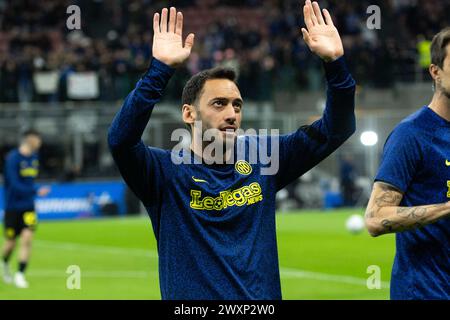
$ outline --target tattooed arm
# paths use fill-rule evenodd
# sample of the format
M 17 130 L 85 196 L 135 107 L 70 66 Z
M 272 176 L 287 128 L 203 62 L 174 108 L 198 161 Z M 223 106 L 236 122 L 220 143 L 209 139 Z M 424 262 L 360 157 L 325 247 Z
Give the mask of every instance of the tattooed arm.
M 367 229 L 373 237 L 388 233 L 393 233 L 420 227 L 434 222 L 441 218 L 450 216 L 450 201 L 445 203 L 420 206 L 410 207 L 400 207 L 399 205 L 402 199 L 403 195 L 399 190 L 391 185 L 381 182 L 375 182 L 373 189 L 365 214 L 365 221 Z

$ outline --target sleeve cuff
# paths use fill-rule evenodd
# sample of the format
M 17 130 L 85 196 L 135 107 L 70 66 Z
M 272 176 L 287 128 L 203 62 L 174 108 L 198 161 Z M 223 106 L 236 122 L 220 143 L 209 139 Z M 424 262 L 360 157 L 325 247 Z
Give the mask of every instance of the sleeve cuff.
M 405 186 L 401 186 L 400 187 L 401 183 L 395 182 L 390 179 L 382 177 L 376 176 L 373 183 L 378 182 L 384 183 L 390 185 L 395 188 L 402 193 L 405 193 L 406 189 L 406 187 Z
M 334 61 L 330 62 L 323 62 L 326 78 L 328 82 L 339 82 L 347 78 L 350 74 L 346 64 L 344 56 L 340 57 Z
M 155 69 L 163 73 L 169 75 L 167 76 L 172 76 L 174 73 L 176 69 L 171 67 L 168 65 L 153 57 L 150 64 L 150 68 L 148 69 Z

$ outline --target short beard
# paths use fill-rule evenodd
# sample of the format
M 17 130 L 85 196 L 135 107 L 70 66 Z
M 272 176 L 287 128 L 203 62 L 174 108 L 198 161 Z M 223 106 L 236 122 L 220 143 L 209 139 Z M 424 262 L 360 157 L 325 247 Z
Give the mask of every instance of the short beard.
M 202 136 L 201 134 L 202 140 L 202 146 L 204 147 L 209 144 L 212 143 L 220 143 L 222 147 L 224 152 L 225 152 L 233 146 L 236 141 L 236 135 L 232 138 L 227 137 L 222 135 L 222 131 L 221 131 L 217 128 L 210 127 L 202 118 L 200 114 L 199 115 L 199 121 L 201 121 L 202 125 Z M 203 141 L 203 137 L 205 137 L 205 131 L 212 129 L 218 130 L 217 134 L 219 135 L 218 137 L 214 137 L 213 141 Z
M 444 96 L 449 100 L 450 100 L 450 91 L 448 91 L 444 89 L 441 90 L 441 91 Z
M 219 148 L 221 147 L 224 152 L 228 150 L 233 148 L 236 141 L 237 136 L 230 137 L 224 136 L 222 132 L 218 129 L 213 129 L 218 131 L 216 132 L 218 136 L 214 135 L 213 141 L 202 141 L 203 148 L 204 147 L 212 143 L 217 144 L 216 146 Z M 204 129 L 202 133 L 202 137 L 206 136 L 205 135 L 205 131 L 209 130 L 208 129 Z
M 449 100 L 450 100 L 450 90 L 449 92 L 446 88 L 442 87 L 439 83 L 437 86 L 436 84 L 436 92 L 437 92 L 443 95 Z
M 199 118 L 194 125 L 197 129 L 194 134 L 194 130 L 191 131 L 191 134 L 193 134 L 192 138 L 193 140 L 195 135 L 196 144 L 193 146 L 197 154 L 202 154 L 203 157 L 207 154 L 213 158 L 216 158 L 216 160 L 211 160 L 215 163 L 221 164 L 228 160 L 229 157 L 231 157 L 236 141 L 237 137 L 227 137 L 223 132 L 216 128 L 211 127 L 199 117 Z M 196 126 L 200 121 L 201 128 Z M 209 132 L 208 130 L 214 130 Z M 219 152 L 221 153 L 216 153 L 215 151 Z

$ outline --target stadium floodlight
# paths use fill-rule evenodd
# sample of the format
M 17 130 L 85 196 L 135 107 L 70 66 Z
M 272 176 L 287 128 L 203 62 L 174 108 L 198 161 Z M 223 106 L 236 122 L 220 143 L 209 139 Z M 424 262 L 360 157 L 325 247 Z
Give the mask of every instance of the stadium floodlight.
M 373 146 L 377 144 L 378 140 L 378 136 L 376 132 L 372 131 L 365 131 L 361 134 L 360 139 L 361 143 L 365 146 Z

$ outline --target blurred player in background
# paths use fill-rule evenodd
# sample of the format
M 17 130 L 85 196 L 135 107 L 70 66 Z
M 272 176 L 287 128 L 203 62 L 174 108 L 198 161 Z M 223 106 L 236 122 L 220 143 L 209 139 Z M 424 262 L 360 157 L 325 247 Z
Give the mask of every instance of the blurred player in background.
M 47 187 L 36 188 L 34 181 L 38 174 L 39 170 L 39 162 L 37 153 L 41 146 L 42 142 L 40 134 L 34 130 L 27 130 L 23 135 L 19 147 L 11 151 L 6 158 L 4 172 L 5 201 L 4 232 L 6 240 L 4 244 L 2 255 L 3 261 L 3 278 L 6 283 L 13 283 L 20 288 L 27 288 L 28 284 L 24 275 L 30 257 L 33 234 L 37 223 L 37 216 L 35 211 L 34 200 L 36 195 L 43 196 L 47 195 L 51 189 Z M 13 277 L 9 267 L 9 260 L 16 246 L 16 240 L 20 235 L 20 246 L 18 258 L 19 262 L 17 273 Z
M 434 37 L 431 46 L 431 63 L 429 71 L 433 79 L 435 91 L 431 103 L 402 121 L 394 130 L 386 141 L 382 162 L 376 177 L 371 197 L 366 212 L 366 224 L 370 233 L 374 236 L 396 232 L 396 254 L 392 272 L 391 285 L 391 299 L 450 299 L 450 222 L 448 218 L 450 211 L 450 28 L 446 28 Z
M 237 139 L 236 131 L 241 125 L 243 101 L 236 83 L 236 76 L 233 70 L 222 68 L 203 71 L 193 76 L 187 83 L 183 91 L 182 119 L 192 129 L 192 142 L 186 156 L 202 160 L 197 164 L 174 164 L 170 151 L 144 146 L 141 137 L 153 110 L 176 67 L 188 59 L 194 40 L 194 34 L 188 35 L 184 47 L 182 40 L 183 15 L 172 8 L 154 16 L 153 59 L 147 72 L 128 97 L 111 125 L 108 138 L 110 149 L 124 179 L 144 204 L 150 216 L 158 246 L 161 293 L 163 299 L 281 299 L 281 294 L 275 226 L 275 193 L 310 169 L 337 149 L 355 131 L 354 102 L 355 82 L 349 73 L 343 58 L 344 51 L 340 37 L 327 10 L 322 11 L 316 2 L 306 1 L 304 8 L 306 28 L 302 28 L 303 38 L 313 52 L 322 58 L 328 85 L 326 109 L 322 118 L 309 126 L 304 126 L 293 133 L 279 137 L 279 171 L 272 175 L 261 175 L 261 163 L 250 165 L 247 153 L 244 159 L 233 159 L 227 151 L 223 157 L 234 161 L 208 164 L 203 152 L 211 142 L 202 140 L 204 129 L 219 130 L 219 142 L 232 141 L 233 148 Z M 248 145 L 259 148 L 254 143 L 256 136 L 240 136 Z M 194 122 L 202 120 L 202 129 L 197 129 Z M 202 130 L 197 140 L 198 130 Z

